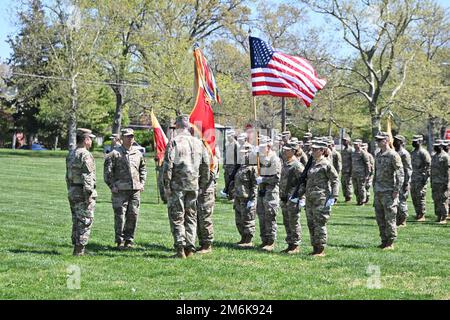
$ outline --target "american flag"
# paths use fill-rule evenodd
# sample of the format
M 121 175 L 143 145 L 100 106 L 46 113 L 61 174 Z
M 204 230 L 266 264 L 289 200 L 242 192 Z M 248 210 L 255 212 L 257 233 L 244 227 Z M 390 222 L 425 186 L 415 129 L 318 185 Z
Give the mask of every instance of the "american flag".
M 254 96 L 261 95 L 268 95 L 284 97 L 293 97 L 301 99 L 307 107 L 309 107 L 317 91 L 321 90 L 326 85 L 326 80 L 318 78 L 317 73 L 308 61 L 302 58 L 285 54 L 274 49 L 261 39 L 254 37 L 250 37 L 251 74 L 252 78 L 252 92 Z

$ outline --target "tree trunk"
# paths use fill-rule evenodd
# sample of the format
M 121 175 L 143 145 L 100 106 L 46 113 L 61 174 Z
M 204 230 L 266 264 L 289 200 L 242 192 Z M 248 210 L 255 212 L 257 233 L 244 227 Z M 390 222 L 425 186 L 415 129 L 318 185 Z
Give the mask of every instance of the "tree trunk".
M 428 144 L 428 151 L 431 153 L 433 149 L 434 137 L 434 119 L 431 115 L 430 117 L 429 115 L 427 128 L 428 132 L 428 138 L 427 136 Z
M 12 149 L 16 149 L 16 142 L 17 144 L 16 139 L 16 132 L 14 132 L 12 140 Z
M 115 94 L 116 100 L 116 108 L 113 121 L 112 132 L 114 134 L 119 134 L 121 129 L 122 116 L 123 100 L 123 86 L 120 84 L 113 88 Z
M 55 137 L 54 148 L 55 152 L 56 151 L 58 146 L 59 137 L 57 134 Z
M 286 102 L 285 97 L 282 97 L 281 102 L 281 129 L 282 131 L 286 131 Z
M 76 111 L 77 113 L 78 103 L 78 96 L 77 85 L 75 79 L 76 78 L 72 78 L 70 91 L 71 99 L 71 109 L 68 118 L 68 146 L 70 151 L 75 149 L 76 147 L 76 136 L 77 118 Z
M 371 148 L 373 154 L 374 154 L 376 147 L 375 141 L 375 137 L 381 130 L 381 116 L 377 113 L 371 113 L 371 117 L 372 133 Z

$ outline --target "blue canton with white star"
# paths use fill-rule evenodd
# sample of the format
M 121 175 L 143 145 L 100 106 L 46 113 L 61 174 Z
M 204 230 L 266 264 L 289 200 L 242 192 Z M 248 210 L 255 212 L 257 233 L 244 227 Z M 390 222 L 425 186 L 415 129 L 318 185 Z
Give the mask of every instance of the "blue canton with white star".
M 274 49 L 269 45 L 261 39 L 253 37 L 249 37 L 250 45 L 251 68 L 265 68 L 271 59 L 274 53 Z

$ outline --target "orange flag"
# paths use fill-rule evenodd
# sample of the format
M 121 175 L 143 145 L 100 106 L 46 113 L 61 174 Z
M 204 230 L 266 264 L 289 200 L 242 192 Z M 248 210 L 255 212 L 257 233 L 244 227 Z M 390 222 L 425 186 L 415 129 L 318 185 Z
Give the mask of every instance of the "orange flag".
M 215 126 L 213 110 L 211 106 L 212 100 L 220 103 L 220 99 L 213 75 L 207 64 L 207 62 L 200 49 L 196 48 L 194 51 L 195 65 L 195 80 L 196 98 L 194 107 L 190 115 L 190 122 L 193 126 L 194 130 L 198 133 L 208 149 L 210 155 L 215 155 Z
M 153 110 L 151 110 L 151 123 L 153 128 L 154 134 L 154 139 L 156 150 L 156 157 L 158 161 L 159 165 L 161 165 L 164 159 L 164 156 L 168 140 L 157 119 L 153 112 Z

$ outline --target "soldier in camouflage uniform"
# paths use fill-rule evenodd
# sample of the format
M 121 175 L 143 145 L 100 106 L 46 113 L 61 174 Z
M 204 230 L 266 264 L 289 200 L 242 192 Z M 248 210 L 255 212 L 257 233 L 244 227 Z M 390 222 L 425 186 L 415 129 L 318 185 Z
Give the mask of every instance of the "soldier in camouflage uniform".
M 444 149 L 447 143 L 443 140 L 436 140 L 436 143 L 433 145 L 435 153 L 432 158 L 431 165 L 431 181 L 432 195 L 434 203 L 435 214 L 437 217 L 436 221 L 442 224 L 446 224 L 448 220 L 446 220 L 449 210 L 450 177 L 450 158 L 448 154 Z
M 115 231 L 115 240 L 118 249 L 129 248 L 133 247 L 136 227 L 138 219 L 141 193 L 144 189 L 147 173 L 145 161 L 143 156 L 139 150 L 133 146 L 134 140 L 134 131 L 130 128 L 122 129 L 123 144 L 110 152 L 106 158 L 104 164 L 104 180 L 112 192 L 112 206 L 114 211 Z
M 290 142 L 284 145 L 283 150 L 286 160 L 283 164 L 280 181 L 280 201 L 283 217 L 283 222 L 286 232 L 286 240 L 288 247 L 283 252 L 290 254 L 294 254 L 299 252 L 298 248 L 301 242 L 300 208 L 298 204 L 289 200 L 299 182 L 299 178 L 304 169 L 304 167 L 296 157 L 295 155 L 297 144 Z
M 235 131 L 233 130 L 227 131 L 226 138 L 227 139 L 225 157 L 223 166 L 224 172 L 224 180 L 225 186 L 229 185 L 230 181 L 230 177 L 238 161 L 237 157 L 239 145 L 235 138 Z
M 330 140 L 329 147 L 331 154 L 332 162 L 333 166 L 338 174 L 338 175 L 341 173 L 342 169 L 342 158 L 340 153 L 336 150 L 333 138 L 331 137 L 329 137 L 329 142 Z
M 427 150 L 422 147 L 423 139 L 423 135 L 414 135 L 412 142 L 414 149 L 411 153 L 412 172 L 411 181 L 411 195 L 416 214 L 416 219 L 421 222 L 425 221 L 426 207 L 426 194 L 427 186 L 430 175 L 431 161 L 431 157 Z
M 296 137 L 293 137 L 291 140 L 292 144 L 293 142 L 296 147 L 295 152 L 296 159 L 297 158 L 303 166 L 306 166 L 306 164 L 308 161 L 308 155 L 304 152 L 303 148 L 304 144 L 303 141 L 299 141 Z
M 247 143 L 242 147 L 240 151 L 243 161 L 236 174 L 235 179 L 235 195 L 233 207 L 235 212 L 235 223 L 241 237 L 241 240 L 236 244 L 240 247 L 253 247 L 252 239 L 254 237 L 256 221 L 256 210 L 257 188 L 256 178 L 257 176 L 257 167 L 249 162 L 249 154 L 253 151 L 253 146 Z
M 209 158 L 208 152 L 202 142 L 197 138 L 192 136 L 189 131 L 190 125 L 188 115 L 179 115 L 176 120 L 176 135 L 170 141 L 167 146 L 164 160 L 163 179 L 166 194 L 168 198 L 168 214 L 172 233 L 174 240 L 174 246 L 177 252 L 174 257 L 185 258 L 193 255 L 195 251 L 196 232 L 197 224 L 197 207 L 196 205 L 199 189 L 206 190 L 208 181 L 210 181 Z
M 97 195 L 96 186 L 96 172 L 94 156 L 88 151 L 92 144 L 92 138 L 96 138 L 89 129 L 81 128 L 77 130 L 76 139 L 77 145 L 75 150 L 70 151 L 66 159 L 66 180 L 68 192 L 68 198 L 72 215 L 72 243 L 74 247 L 73 255 L 78 256 L 84 255 L 84 251 L 89 239 L 90 234 L 94 217 L 95 204 Z
M 324 252 L 327 241 L 327 229 L 326 225 L 331 213 L 331 206 L 335 204 L 337 200 L 339 192 L 339 177 L 331 162 L 324 157 L 324 154 L 327 150 L 328 146 L 326 142 L 313 140 L 312 147 L 313 165 L 308 169 L 307 176 L 306 185 L 301 186 L 299 192 L 299 197 L 306 196 L 305 209 L 310 237 L 313 248 L 312 254 L 316 256 L 325 256 Z
M 341 152 L 342 164 L 342 175 L 341 179 L 342 189 L 346 202 L 351 201 L 353 192 L 352 181 L 352 153 L 355 151 L 351 145 L 351 141 L 349 136 L 344 136 L 342 141 L 344 148 Z
M 404 136 L 400 135 L 395 135 L 393 144 L 396 151 L 400 156 L 402 161 L 404 176 L 403 184 L 400 191 L 399 198 L 398 210 L 397 215 L 397 226 L 401 227 L 406 226 L 406 221 L 408 214 L 407 200 L 410 188 L 410 184 L 412 172 L 411 157 L 408 151 L 404 147 L 406 140 Z
M 163 167 L 162 164 L 162 160 L 160 163 L 160 161 L 156 155 L 154 159 L 155 163 L 155 169 L 157 178 L 157 182 L 158 190 L 160 197 L 164 204 L 167 204 L 167 199 L 164 192 L 164 187 L 163 182 L 162 171 Z
M 258 187 L 257 212 L 259 220 L 260 230 L 260 235 L 262 242 L 262 249 L 266 251 L 273 251 L 275 243 L 277 232 L 276 216 L 279 208 L 279 183 L 281 171 L 281 162 L 279 158 L 272 149 L 272 143 L 271 139 L 267 137 L 262 137 L 259 146 L 260 170 L 260 175 L 257 179 Z
M 394 248 L 393 244 L 397 236 L 397 209 L 399 196 L 403 183 L 403 177 L 404 173 L 401 158 L 396 152 L 389 147 L 389 134 L 385 132 L 380 132 L 375 138 L 380 149 L 375 158 L 374 193 L 374 203 L 376 218 L 380 233 L 382 243 L 379 247 L 385 250 L 390 250 Z
M 201 254 L 212 252 L 212 243 L 214 239 L 214 235 L 213 220 L 212 222 L 215 201 L 216 185 L 219 172 L 219 165 L 218 150 L 216 150 L 216 154 L 210 160 L 212 164 L 210 167 L 210 178 L 204 189 L 200 187 L 197 203 L 197 220 L 198 224 L 197 231 L 200 247 L 198 253 Z
M 368 145 L 367 143 L 363 143 L 361 146 L 362 150 L 368 154 L 370 165 L 370 170 L 368 179 L 365 186 L 366 192 L 366 198 L 365 203 L 368 203 L 370 200 L 370 189 L 372 186 L 374 173 L 375 165 L 375 160 L 371 153 L 368 152 Z
M 366 185 L 368 182 L 371 169 L 370 168 L 370 161 L 368 156 L 366 152 L 361 149 L 362 141 L 358 139 L 354 141 L 354 145 L 355 149 L 351 156 L 352 160 L 352 184 L 353 184 L 357 201 L 357 205 L 364 205 L 367 199 L 366 190 Z

